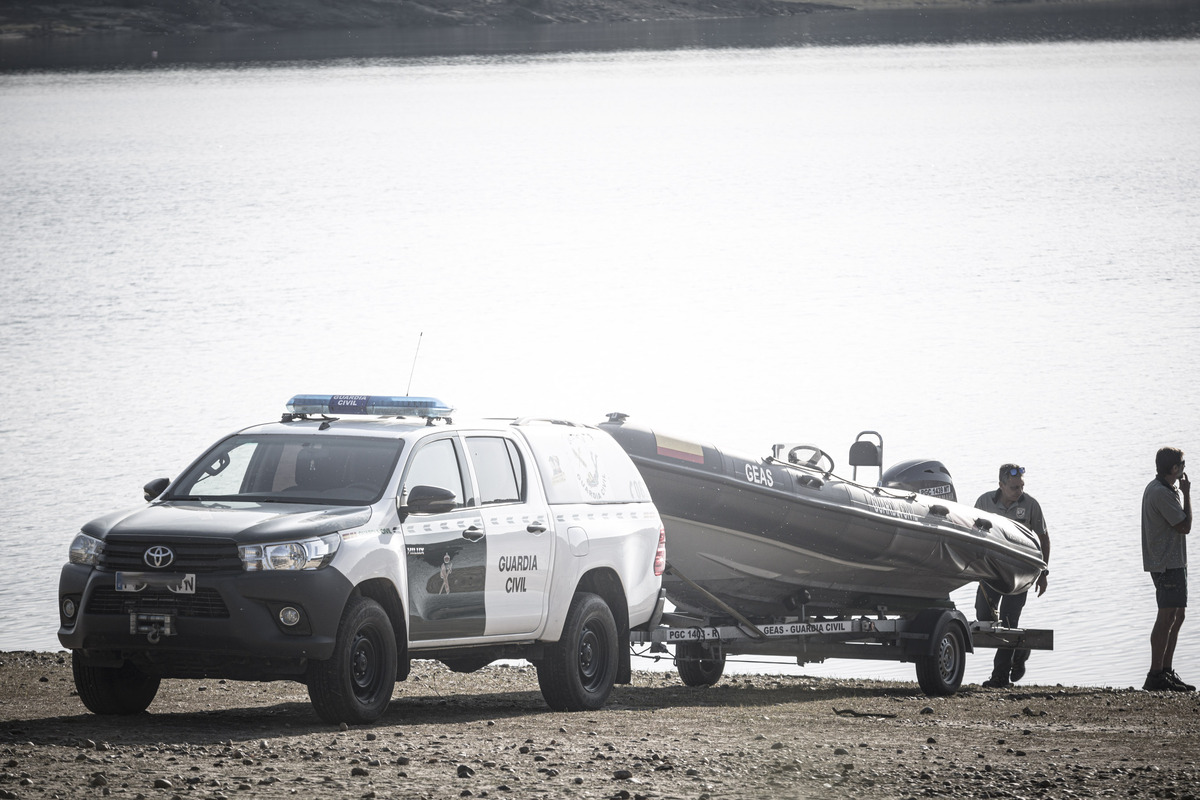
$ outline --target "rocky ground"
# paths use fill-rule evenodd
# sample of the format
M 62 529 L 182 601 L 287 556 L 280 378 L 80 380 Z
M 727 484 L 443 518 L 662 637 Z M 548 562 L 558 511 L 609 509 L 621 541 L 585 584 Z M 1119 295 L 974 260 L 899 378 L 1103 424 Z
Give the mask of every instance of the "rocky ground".
M 347 28 L 397 26 L 401 27 L 642 21 L 653 20 L 784 16 L 825 11 L 847 11 L 855 8 L 975 5 L 1009 2 L 1066 3 L 1105 2 L 1110 0 L 831 0 L 822 3 L 799 0 L 336 0 L 89 0 L 0 0 L 0 38 L 71 36 L 117 32 L 169 34 L 247 30 Z
M 0 653 L 0 798 L 354 798 L 688 798 L 695 800 L 754 798 L 1049 798 L 1108 797 L 1188 800 L 1200 794 L 1200 695 L 1041 686 L 998 691 L 967 686 L 954 698 L 927 698 L 915 684 L 773 676 L 728 676 L 712 689 L 686 689 L 674 673 L 636 672 L 633 685 L 618 688 L 603 711 L 573 714 L 550 712 L 542 701 L 532 667 L 494 667 L 469 675 L 451 673 L 436 662 L 416 662 L 411 680 L 398 685 L 388 714 L 374 726 L 330 726 L 313 714 L 304 687 L 289 683 L 239 683 L 216 680 L 166 681 L 149 712 L 130 718 L 103 718 L 88 714 L 74 693 L 68 653 Z

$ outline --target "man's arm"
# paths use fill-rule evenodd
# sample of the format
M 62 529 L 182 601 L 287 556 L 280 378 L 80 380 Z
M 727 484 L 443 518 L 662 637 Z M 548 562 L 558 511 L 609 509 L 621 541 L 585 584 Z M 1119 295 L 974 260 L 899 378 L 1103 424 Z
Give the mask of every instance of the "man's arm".
M 1039 504 L 1034 500 L 1035 513 L 1030 516 L 1031 528 L 1038 538 L 1042 554 L 1043 562 L 1048 565 L 1050 553 L 1050 539 L 1044 515 Z M 1048 588 L 1048 570 L 1040 575 L 1036 583 L 1038 597 L 1042 596 Z
M 1184 520 L 1173 526 L 1174 530 L 1181 535 L 1186 535 L 1190 533 L 1192 522 L 1192 510 L 1190 498 L 1190 482 L 1185 474 L 1180 478 L 1179 485 L 1183 498 L 1183 510 L 1185 514 Z
M 1048 565 L 1050 549 L 1050 540 L 1043 524 L 1037 533 L 1042 551 L 1043 561 Z M 1037 594 L 1038 597 L 1042 596 L 1046 591 L 1048 584 L 1048 570 L 1043 572 L 1036 582 Z

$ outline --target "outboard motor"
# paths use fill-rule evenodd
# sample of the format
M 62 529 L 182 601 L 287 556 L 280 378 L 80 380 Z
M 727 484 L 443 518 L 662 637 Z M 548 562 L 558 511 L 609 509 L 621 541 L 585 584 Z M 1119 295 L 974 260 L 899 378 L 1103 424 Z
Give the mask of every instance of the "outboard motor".
M 957 502 L 956 494 L 949 471 L 940 461 L 926 459 L 915 459 L 897 463 L 882 473 L 879 486 L 918 493 L 932 497 Z

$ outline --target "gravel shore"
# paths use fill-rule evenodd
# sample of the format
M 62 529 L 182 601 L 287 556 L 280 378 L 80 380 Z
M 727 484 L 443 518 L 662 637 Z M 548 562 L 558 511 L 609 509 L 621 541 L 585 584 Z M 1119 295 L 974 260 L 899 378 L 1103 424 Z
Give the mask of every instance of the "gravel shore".
M 0 798 L 126 797 L 131 798 L 561 798 L 909 798 L 927 797 L 1010 798 L 1128 797 L 1195 800 L 1200 782 L 1200 695 L 1070 687 L 1020 687 L 1011 691 L 965 687 L 953 698 L 927 698 L 914 683 L 824 679 L 795 676 L 729 675 L 713 688 L 689 690 L 674 673 L 635 672 L 632 686 L 619 686 L 601 712 L 551 713 L 542 701 L 532 666 L 495 666 L 467 675 L 452 673 L 437 662 L 415 661 L 411 679 L 397 686 L 389 712 L 373 727 L 324 725 L 312 712 L 304 686 L 287 682 L 165 681 L 149 712 L 132 717 L 98 717 L 87 712 L 75 695 L 68 653 L 0 652 Z

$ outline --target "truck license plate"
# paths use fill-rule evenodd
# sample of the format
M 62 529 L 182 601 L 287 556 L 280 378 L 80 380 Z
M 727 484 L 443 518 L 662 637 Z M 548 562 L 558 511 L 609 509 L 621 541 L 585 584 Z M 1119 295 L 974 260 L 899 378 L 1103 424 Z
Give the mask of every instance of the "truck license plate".
M 196 577 L 194 573 L 180 574 L 159 574 L 140 572 L 115 572 L 115 587 L 117 591 L 134 593 L 139 592 L 149 586 L 162 587 L 175 594 L 195 594 L 196 588 Z

